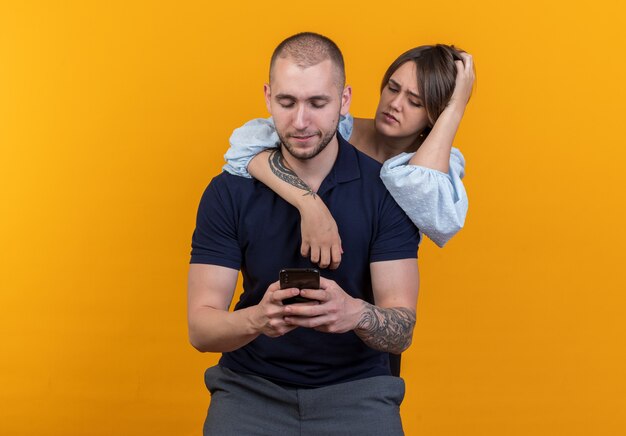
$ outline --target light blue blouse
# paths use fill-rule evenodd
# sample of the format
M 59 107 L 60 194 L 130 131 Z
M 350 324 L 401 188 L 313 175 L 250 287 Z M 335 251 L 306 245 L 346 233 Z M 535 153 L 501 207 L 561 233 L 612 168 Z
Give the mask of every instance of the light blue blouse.
M 396 201 L 422 233 L 426 235 L 439 247 L 443 247 L 464 225 L 468 207 L 468 200 L 462 180 L 465 169 L 465 161 L 461 151 L 452 146 L 448 173 L 420 166 L 408 164 L 414 153 L 402 153 L 384 162 L 380 175 L 385 186 Z M 226 161 L 223 170 L 235 175 L 250 178 L 247 167 L 251 159 L 265 149 L 278 147 L 279 139 L 271 118 L 251 120 L 233 132 L 230 138 L 230 147 L 224 156 Z M 338 129 L 343 138 L 349 140 L 352 132 L 354 120 L 349 114 L 341 118 Z

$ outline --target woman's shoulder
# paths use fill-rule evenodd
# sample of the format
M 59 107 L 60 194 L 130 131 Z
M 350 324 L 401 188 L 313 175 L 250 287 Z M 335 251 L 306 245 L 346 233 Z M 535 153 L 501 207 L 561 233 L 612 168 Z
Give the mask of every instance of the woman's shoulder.
M 350 142 L 353 145 L 362 152 L 368 155 L 372 156 L 373 146 L 374 148 L 375 128 L 375 124 L 373 119 L 361 118 L 354 118 L 354 125 Z

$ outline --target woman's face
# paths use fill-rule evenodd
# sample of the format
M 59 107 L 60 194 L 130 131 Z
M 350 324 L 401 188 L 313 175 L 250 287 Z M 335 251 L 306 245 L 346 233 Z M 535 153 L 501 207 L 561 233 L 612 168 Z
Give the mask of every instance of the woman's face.
M 403 64 L 393 73 L 381 94 L 375 118 L 376 130 L 382 135 L 395 138 L 408 138 L 412 136 L 416 138 L 429 124 L 427 114 L 418 91 L 416 67 L 413 61 L 408 61 Z

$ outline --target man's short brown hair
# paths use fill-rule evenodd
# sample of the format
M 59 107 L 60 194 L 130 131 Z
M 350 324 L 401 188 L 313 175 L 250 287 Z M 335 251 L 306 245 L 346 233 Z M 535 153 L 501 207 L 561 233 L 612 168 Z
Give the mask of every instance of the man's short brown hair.
M 287 58 L 292 59 L 299 67 L 306 68 L 315 65 L 329 58 L 334 65 L 337 73 L 337 83 L 341 91 L 345 85 L 345 69 L 343 56 L 337 45 L 330 39 L 322 35 L 311 32 L 303 32 L 292 36 L 286 39 L 279 44 L 274 51 L 271 59 L 270 68 L 270 85 L 272 80 L 272 75 L 273 69 L 276 59 L 281 58 Z

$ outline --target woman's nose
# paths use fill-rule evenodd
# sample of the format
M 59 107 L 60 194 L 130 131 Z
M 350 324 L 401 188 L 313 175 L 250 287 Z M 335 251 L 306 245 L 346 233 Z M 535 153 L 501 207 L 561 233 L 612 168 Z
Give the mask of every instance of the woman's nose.
M 394 96 L 394 97 L 390 102 L 390 107 L 398 111 L 401 109 L 402 105 L 402 98 L 401 94 L 398 93 L 398 94 Z

